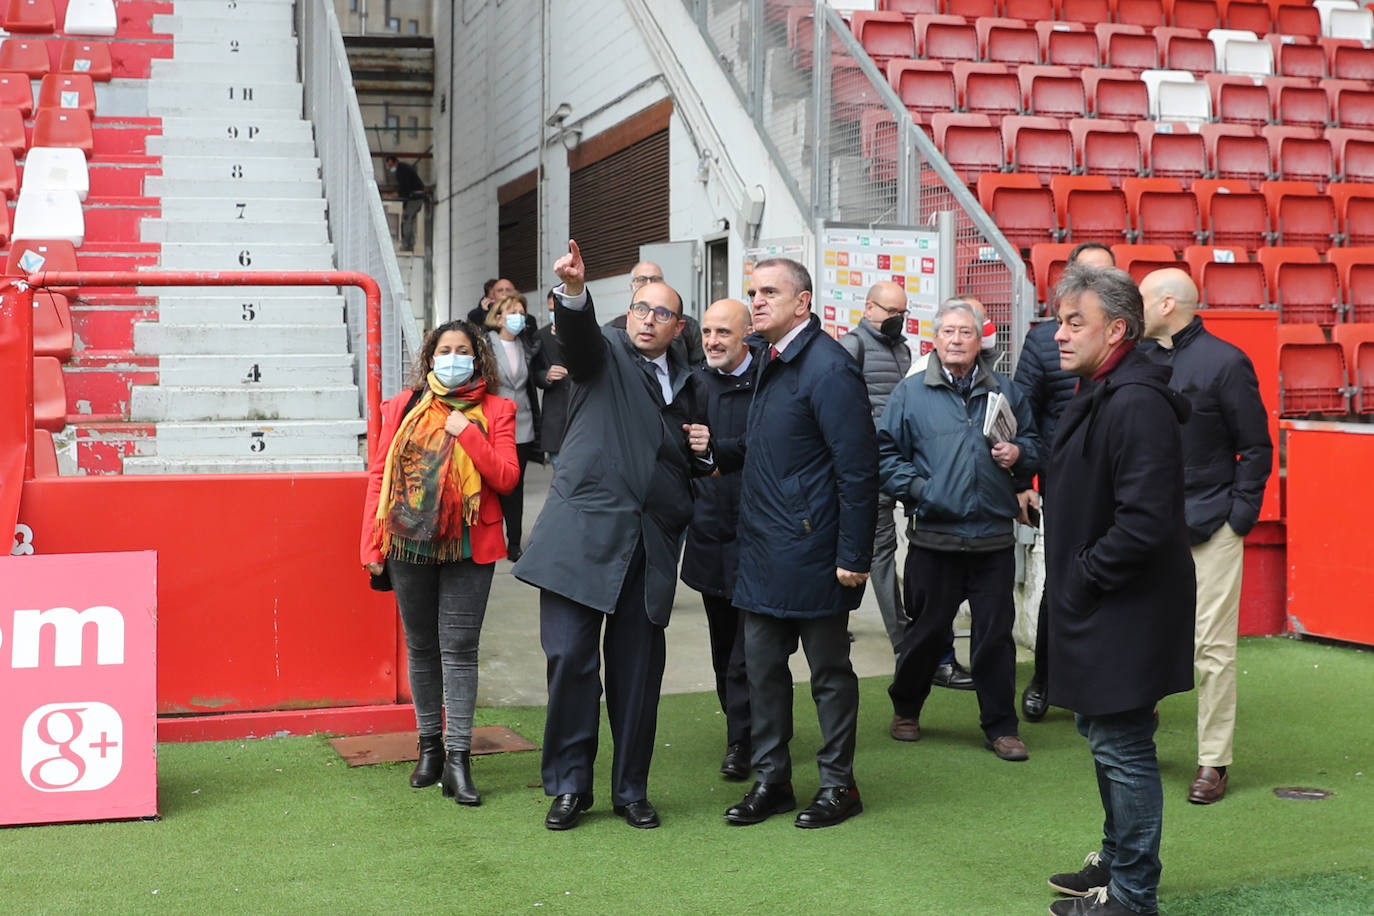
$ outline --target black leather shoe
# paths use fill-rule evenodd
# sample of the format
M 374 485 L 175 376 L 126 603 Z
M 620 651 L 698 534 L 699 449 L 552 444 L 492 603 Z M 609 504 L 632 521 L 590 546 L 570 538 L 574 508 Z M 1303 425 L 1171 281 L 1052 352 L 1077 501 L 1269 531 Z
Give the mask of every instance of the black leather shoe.
M 727 822 L 733 825 L 750 825 L 760 823 L 775 814 L 787 812 L 796 809 L 796 799 L 790 782 L 781 784 L 773 783 L 756 782 L 740 802 L 727 810 L 724 816 Z
M 720 767 L 720 772 L 728 779 L 735 781 L 743 781 L 750 773 L 750 763 L 749 754 L 741 743 L 735 743 L 729 745 Z
M 589 809 L 593 803 L 593 796 L 591 792 L 585 793 L 568 793 L 555 797 L 547 814 L 545 824 L 548 829 L 555 830 L 563 830 L 570 829 L 576 826 L 582 812 Z
M 1036 722 L 1042 720 L 1047 711 L 1047 688 L 1043 682 L 1032 680 L 1024 690 L 1021 701 L 1022 716 L 1028 721 Z
M 646 798 L 624 805 L 614 805 L 613 810 L 616 815 L 623 817 L 630 826 L 641 829 L 652 829 L 660 826 L 660 821 L 656 811 L 651 803 Z
M 443 734 L 437 734 L 432 736 L 420 735 L 418 741 L 418 757 L 416 765 L 410 777 L 409 783 L 412 788 L 423 788 L 434 785 L 440 778 L 444 768 L 446 755 Z
M 481 795 L 473 783 L 470 771 L 470 751 L 459 751 L 448 755 L 443 770 L 441 785 L 442 794 L 446 798 L 454 798 L 457 804 L 468 806 L 481 806 Z
M 975 690 L 972 674 L 956 661 L 938 666 L 932 681 L 933 685 L 958 690 Z
M 822 828 L 836 825 L 861 812 L 863 808 L 857 787 L 825 787 L 819 790 L 811 804 L 796 817 L 795 825 L 800 828 Z

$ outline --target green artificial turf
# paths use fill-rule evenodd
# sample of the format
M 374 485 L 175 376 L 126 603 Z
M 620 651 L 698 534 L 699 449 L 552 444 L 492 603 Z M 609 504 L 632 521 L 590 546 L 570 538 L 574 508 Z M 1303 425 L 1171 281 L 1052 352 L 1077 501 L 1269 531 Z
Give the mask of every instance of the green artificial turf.
M 727 827 L 720 815 L 747 787 L 718 777 L 724 727 L 713 693 L 664 698 L 650 790 L 664 822 L 661 830 L 634 831 L 608 811 L 609 736 L 604 732 L 594 808 L 575 830 L 554 834 L 541 826 L 548 802 L 539 786 L 538 753 L 511 753 L 476 759 L 473 771 L 485 804 L 472 810 L 407 786 L 409 763 L 348 768 L 322 737 L 160 745 L 160 821 L 0 829 L 0 905 L 6 913 L 282 912 L 857 913 L 1043 914 L 1055 896 L 1044 883 L 1051 872 L 1075 869 L 1100 838 L 1101 814 L 1090 757 L 1068 714 L 1055 710 L 1042 723 L 1022 725 L 1031 761 L 1004 763 L 982 748 L 974 694 L 935 689 L 922 721 L 925 737 L 917 744 L 895 743 L 885 734 L 890 712 L 881 678 L 863 683 L 856 771 L 866 811 L 838 828 L 802 832 L 785 815 L 746 829 Z M 1278 638 L 1242 640 L 1237 758 L 1228 795 L 1220 804 L 1198 808 L 1183 800 L 1195 769 L 1193 696 L 1173 697 L 1162 703 L 1159 741 L 1166 796 L 1161 911 L 1170 914 L 1374 914 L 1374 724 L 1374 653 Z M 796 690 L 796 789 L 803 802 L 817 787 L 812 753 L 819 742 L 813 707 L 804 683 Z M 538 742 L 543 708 L 480 709 L 478 724 L 504 724 Z M 1271 791 L 1278 786 L 1320 787 L 1336 793 L 1324 801 L 1280 801 Z

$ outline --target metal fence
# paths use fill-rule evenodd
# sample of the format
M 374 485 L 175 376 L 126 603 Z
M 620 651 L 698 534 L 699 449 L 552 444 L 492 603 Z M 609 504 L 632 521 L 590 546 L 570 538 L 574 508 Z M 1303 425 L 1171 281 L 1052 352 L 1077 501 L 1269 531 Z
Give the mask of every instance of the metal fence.
M 377 281 L 381 290 L 382 349 L 381 356 L 383 397 L 389 397 L 400 390 L 421 337 L 402 279 L 376 183 L 372 160 L 335 11 L 331 0 L 297 0 L 296 13 L 306 117 L 312 120 L 328 208 L 328 223 L 338 269 L 366 273 Z M 361 295 L 346 294 L 348 327 L 360 392 L 366 363 L 365 310 Z
M 1035 308 L 1034 289 L 1019 250 L 1008 242 L 959 175 L 949 166 L 854 37 L 846 21 L 826 3 L 813 0 L 683 0 L 752 119 L 802 210 L 816 219 L 881 226 L 934 227 L 939 212 L 952 211 L 955 220 L 954 283 L 957 293 L 978 297 L 998 326 L 1003 368 L 1010 369 L 1019 353 L 1022 335 L 1010 329 L 1027 327 Z

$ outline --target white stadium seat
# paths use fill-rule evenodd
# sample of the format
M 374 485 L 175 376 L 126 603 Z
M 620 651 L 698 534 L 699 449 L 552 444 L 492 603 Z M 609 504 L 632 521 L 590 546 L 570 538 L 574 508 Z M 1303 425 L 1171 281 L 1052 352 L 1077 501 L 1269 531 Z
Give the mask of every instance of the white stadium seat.
M 86 159 L 82 151 L 76 148 L 34 147 L 28 151 L 25 159 L 21 193 L 36 190 L 62 190 L 75 191 L 80 201 L 86 201 L 89 191 L 89 172 Z
M 17 240 L 29 239 L 64 240 L 70 241 L 75 247 L 80 247 L 84 240 L 84 217 L 79 199 L 75 191 L 63 190 L 40 190 L 21 192 L 14 214 L 14 224 L 11 238 Z
M 70 0 L 67 9 L 64 27 L 65 33 L 71 35 L 112 36 L 116 34 L 117 22 L 113 0 Z
M 1224 46 L 1222 63 L 1224 72 L 1259 77 L 1273 75 L 1274 66 L 1273 59 L 1273 47 L 1268 41 L 1236 39 L 1226 41 Z

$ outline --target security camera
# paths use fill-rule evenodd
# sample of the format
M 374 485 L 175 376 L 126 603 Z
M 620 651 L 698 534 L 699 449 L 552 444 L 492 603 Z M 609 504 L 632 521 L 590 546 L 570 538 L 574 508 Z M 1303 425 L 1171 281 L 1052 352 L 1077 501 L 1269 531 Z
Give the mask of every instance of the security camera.
M 545 124 L 550 127 L 555 127 L 560 125 L 568 116 L 572 110 L 570 103 L 561 102 L 557 107 L 545 120 Z

